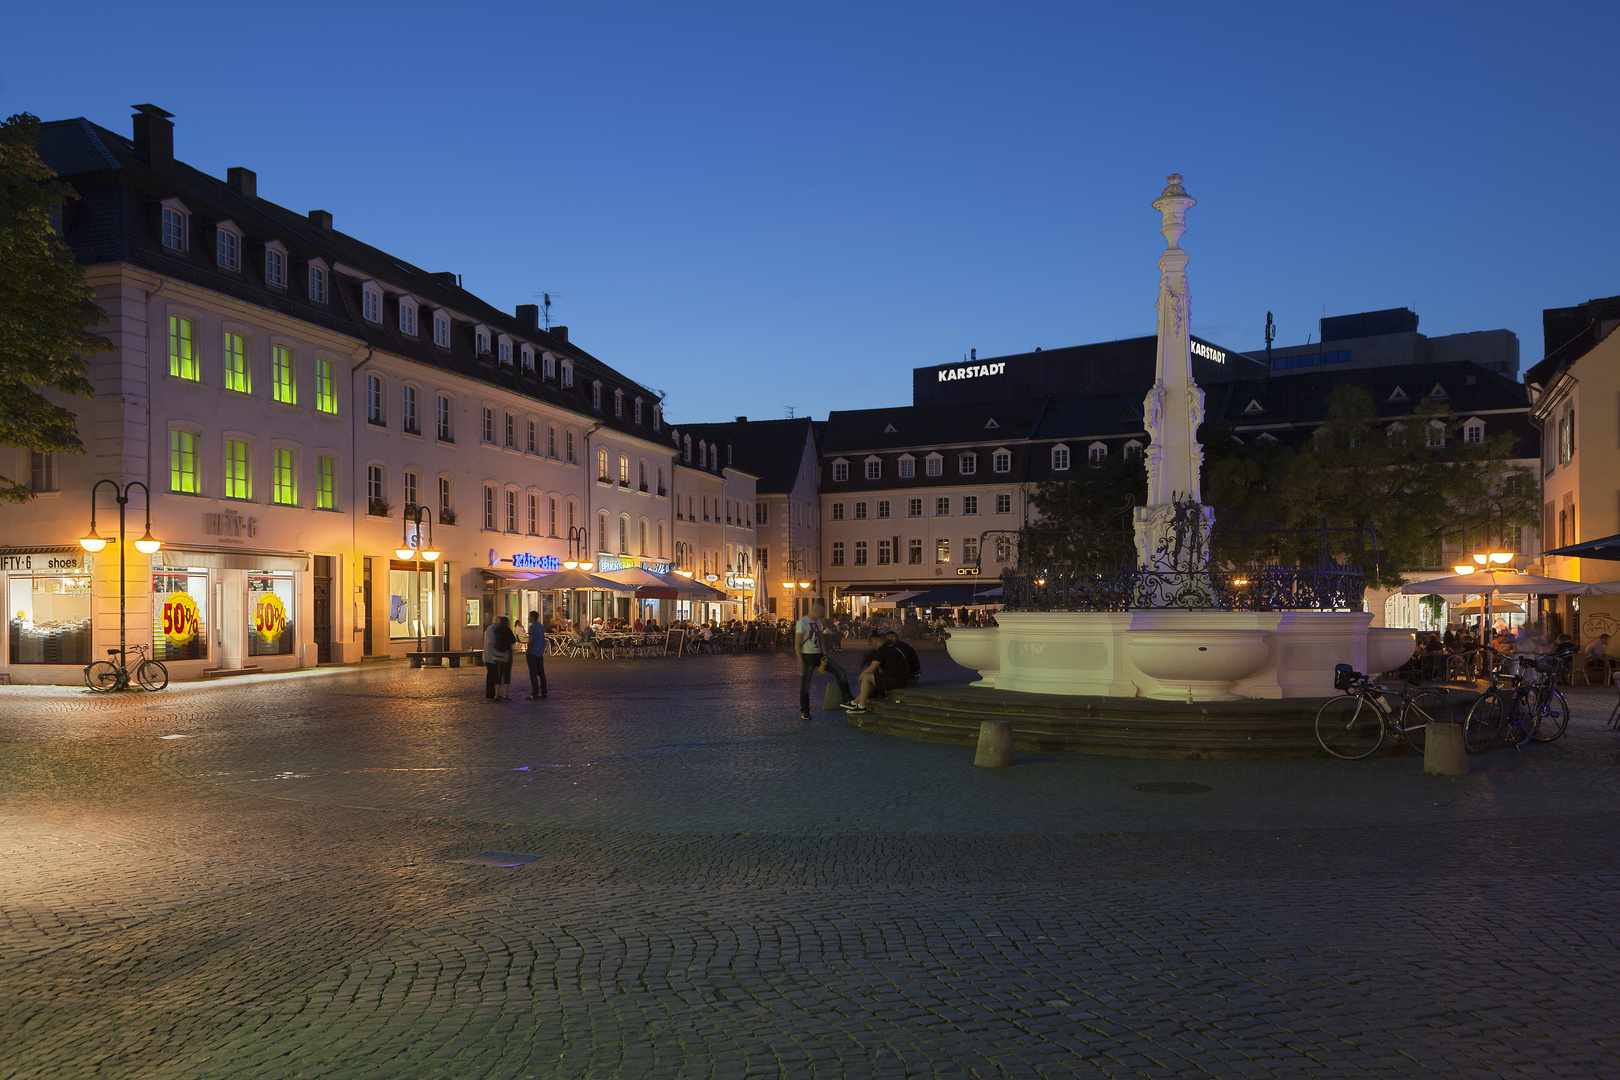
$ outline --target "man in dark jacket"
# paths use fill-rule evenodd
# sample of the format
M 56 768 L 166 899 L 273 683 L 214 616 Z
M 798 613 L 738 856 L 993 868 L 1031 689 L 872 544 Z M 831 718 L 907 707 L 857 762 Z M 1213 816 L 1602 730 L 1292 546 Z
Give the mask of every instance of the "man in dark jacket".
M 855 700 L 843 704 L 843 708 L 854 713 L 865 712 L 867 703 L 872 697 L 884 696 L 889 690 L 902 689 L 909 681 L 910 669 L 904 654 L 887 641 L 881 631 L 874 630 L 869 639 L 871 650 L 862 658 L 859 679 L 860 691 Z
M 897 633 L 891 630 L 885 634 L 885 641 L 894 647 L 905 656 L 909 672 L 908 681 L 914 682 L 920 679 L 921 672 L 920 657 L 914 648 L 908 643 L 902 640 Z
M 544 657 L 546 646 L 546 636 L 545 625 L 540 619 L 538 611 L 530 611 L 527 629 L 527 663 L 531 686 L 530 701 L 547 697 L 547 683 L 544 665 Z

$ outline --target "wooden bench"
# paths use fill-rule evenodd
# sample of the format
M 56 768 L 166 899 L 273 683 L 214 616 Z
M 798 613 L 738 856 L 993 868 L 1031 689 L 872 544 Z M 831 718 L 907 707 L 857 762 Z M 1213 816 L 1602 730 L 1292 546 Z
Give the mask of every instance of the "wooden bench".
M 462 659 L 467 659 L 474 666 L 483 666 L 483 650 L 475 650 L 408 652 L 406 655 L 410 662 L 410 667 L 414 669 L 422 667 L 424 660 L 431 660 L 437 667 L 440 661 L 448 659 L 450 668 L 460 668 Z

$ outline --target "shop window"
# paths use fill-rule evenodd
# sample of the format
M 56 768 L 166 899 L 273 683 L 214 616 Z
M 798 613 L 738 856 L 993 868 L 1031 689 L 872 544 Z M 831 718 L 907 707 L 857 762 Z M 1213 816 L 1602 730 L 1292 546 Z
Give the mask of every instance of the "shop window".
M 249 656 L 287 655 L 293 652 L 297 636 L 295 623 L 296 609 L 293 574 L 249 570 L 247 577 Z
M 205 569 L 165 568 L 153 572 L 153 657 L 165 661 L 206 659 L 208 655 L 208 608 L 209 594 L 207 573 Z
M 86 569 L 71 573 L 41 574 L 12 574 L 8 580 L 9 598 L 9 662 L 14 665 L 37 664 L 86 665 L 92 661 L 91 619 L 92 603 L 91 578 Z

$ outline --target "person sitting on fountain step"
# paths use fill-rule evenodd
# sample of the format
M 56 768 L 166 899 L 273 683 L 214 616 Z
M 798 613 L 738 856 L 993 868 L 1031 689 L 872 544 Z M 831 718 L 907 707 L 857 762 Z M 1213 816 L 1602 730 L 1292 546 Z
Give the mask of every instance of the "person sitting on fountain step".
M 886 643 L 896 648 L 905 656 L 908 667 L 908 682 L 919 681 L 921 674 L 920 657 L 915 649 L 908 643 L 903 641 L 895 631 L 891 630 L 884 635 Z
M 855 700 L 842 705 L 846 710 L 857 713 L 866 711 L 867 703 L 871 698 L 885 696 L 889 691 L 904 688 L 910 678 L 910 668 L 903 653 L 885 640 L 883 632 L 874 629 L 869 639 L 872 649 L 862 658 L 859 679 L 860 692 Z

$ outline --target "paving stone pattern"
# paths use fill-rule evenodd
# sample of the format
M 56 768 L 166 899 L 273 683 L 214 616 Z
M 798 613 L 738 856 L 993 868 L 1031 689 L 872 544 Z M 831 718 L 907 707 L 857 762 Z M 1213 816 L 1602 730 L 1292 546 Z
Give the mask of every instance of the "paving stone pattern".
M 1604 727 L 1613 691 L 1573 688 L 1571 735 L 1552 747 L 1492 751 L 1467 778 L 1424 778 L 1416 756 L 1370 761 L 1206 762 L 1022 754 L 1014 769 L 974 770 L 971 749 L 910 742 L 856 729 L 834 713 L 798 720 L 795 673 L 785 657 L 745 655 L 631 661 L 551 661 L 547 702 L 485 703 L 481 670 L 345 669 L 105 697 L 55 688 L 0 688 L 0 1077 L 1253 1077 L 1328 1076 L 1612 1077 L 1620 1075 L 1620 840 L 1620 736 Z M 492 850 L 540 857 L 516 868 L 458 862 Z M 1207 794 L 1150 794 L 1136 784 L 1207 784 Z M 967 677 L 934 654 L 930 678 Z

